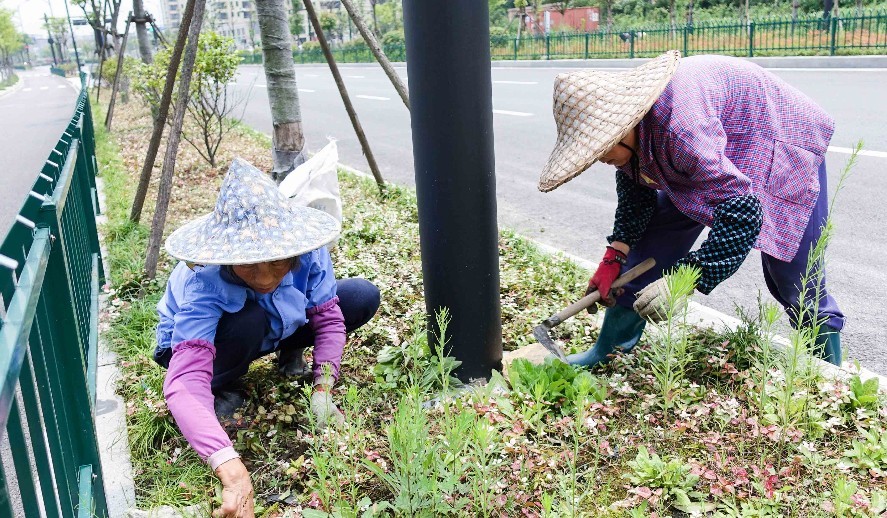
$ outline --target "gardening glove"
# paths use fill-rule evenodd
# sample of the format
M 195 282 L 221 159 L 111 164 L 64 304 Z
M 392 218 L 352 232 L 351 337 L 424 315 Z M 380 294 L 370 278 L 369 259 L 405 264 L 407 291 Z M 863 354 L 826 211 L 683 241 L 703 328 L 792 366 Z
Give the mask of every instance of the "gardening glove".
M 593 290 L 598 290 L 601 295 L 601 300 L 599 304 L 609 307 L 615 306 L 615 298 L 609 296 L 612 284 L 619 275 L 622 267 L 627 262 L 626 255 L 611 246 L 607 246 L 605 255 L 589 282 L 585 295 L 589 295 Z M 597 313 L 598 304 L 593 304 L 586 310 L 591 314 Z M 620 296 L 624 290 L 618 289 L 615 295 Z
M 213 518 L 254 518 L 254 494 L 249 474 L 239 457 L 220 464 L 216 469 L 216 474 L 222 484 L 222 506 L 213 512 Z
M 323 430 L 330 424 L 337 426 L 343 425 L 345 420 L 343 414 L 335 405 L 329 392 L 325 390 L 315 390 L 312 394 L 310 400 L 310 407 L 316 419 L 317 427 L 319 430 Z
M 665 319 L 668 314 L 670 294 L 666 278 L 663 277 L 649 284 L 638 293 L 637 298 L 633 305 L 633 309 L 643 318 L 652 322 L 659 322 Z M 680 314 L 686 307 L 687 303 L 687 297 L 683 297 L 676 302 L 674 309 L 673 307 L 672 315 Z

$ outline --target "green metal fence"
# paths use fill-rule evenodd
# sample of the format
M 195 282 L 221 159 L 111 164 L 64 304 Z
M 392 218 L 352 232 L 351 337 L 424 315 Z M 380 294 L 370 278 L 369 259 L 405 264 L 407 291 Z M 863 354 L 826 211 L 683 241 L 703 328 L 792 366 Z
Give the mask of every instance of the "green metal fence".
M 707 53 L 741 56 L 865 55 L 887 53 L 887 11 L 863 11 L 849 16 L 824 18 L 818 17 L 791 18 L 779 17 L 740 22 L 705 22 L 674 27 L 659 25 L 581 33 L 567 33 L 517 38 L 506 36 L 491 37 L 491 55 L 493 60 L 531 60 L 651 57 L 671 49 L 680 49 L 684 56 Z M 335 59 L 341 63 L 373 62 L 373 57 L 366 46 L 333 49 Z M 319 47 L 293 52 L 294 61 L 298 63 L 324 63 L 325 59 Z M 392 61 L 406 61 L 406 52 L 402 45 L 388 45 L 383 48 Z M 243 63 L 254 64 L 263 62 L 261 54 L 243 54 Z
M 103 517 L 108 515 L 94 421 L 96 380 L 98 301 L 99 288 L 104 279 L 95 219 L 98 209 L 95 182 L 97 168 L 92 117 L 86 88 L 82 89 L 72 119 L 46 161 L 25 204 L 0 245 L 0 318 L 0 434 L 8 437 L 13 470 L 6 470 L 0 462 L 0 516 L 13 516 L 13 508 L 20 504 L 26 516 L 40 516 L 40 508 L 50 517 Z

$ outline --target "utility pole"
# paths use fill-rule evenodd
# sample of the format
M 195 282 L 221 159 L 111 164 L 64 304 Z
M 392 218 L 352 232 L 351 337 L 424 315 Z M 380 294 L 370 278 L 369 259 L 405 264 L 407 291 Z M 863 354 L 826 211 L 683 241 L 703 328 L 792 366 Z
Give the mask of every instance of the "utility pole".
M 473 0 L 452 0 L 445 2 L 422 0 L 405 0 L 403 7 L 411 108 L 413 150 L 426 307 L 429 323 L 429 340 L 435 348 L 445 345 L 444 352 L 462 362 L 456 374 L 463 380 L 490 377 L 493 370 L 501 370 L 502 346 L 497 217 L 496 204 L 488 2 Z M 434 316 L 443 308 L 447 308 L 451 317 L 446 336 L 442 338 Z
M 48 44 L 51 50 L 52 54 L 53 62 L 53 66 L 57 66 L 58 62 L 56 56 L 54 44 L 55 44 L 50 28 L 49 20 L 48 16 L 44 12 L 44 18 L 46 26 L 48 37 Z
M 74 32 L 74 28 L 71 20 L 69 8 L 68 4 L 68 0 L 65 0 L 65 8 L 71 33 L 71 37 L 75 55 L 76 62 L 78 67 L 78 75 L 81 71 L 82 64 L 79 55 L 79 53 Z

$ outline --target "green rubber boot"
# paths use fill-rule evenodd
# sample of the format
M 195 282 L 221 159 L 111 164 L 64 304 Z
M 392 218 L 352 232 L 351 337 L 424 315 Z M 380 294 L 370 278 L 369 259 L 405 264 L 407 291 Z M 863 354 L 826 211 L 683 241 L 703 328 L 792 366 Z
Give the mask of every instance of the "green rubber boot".
M 842 353 L 840 335 L 840 330 L 823 324 L 820 328 L 815 344 L 817 354 L 824 360 L 834 365 L 840 366 L 842 362 Z
M 598 339 L 595 345 L 587 351 L 566 356 L 569 364 L 591 367 L 600 364 L 605 364 L 610 360 L 609 356 L 617 347 L 623 352 L 630 352 L 640 339 L 644 329 L 646 321 L 631 309 L 616 305 L 606 310 Z

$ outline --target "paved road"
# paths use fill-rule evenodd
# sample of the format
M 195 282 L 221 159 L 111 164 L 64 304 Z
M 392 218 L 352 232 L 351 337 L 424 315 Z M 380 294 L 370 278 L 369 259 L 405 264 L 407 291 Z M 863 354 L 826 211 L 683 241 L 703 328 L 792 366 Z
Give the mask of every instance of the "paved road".
M 49 74 L 48 67 L 19 73 L 21 85 L 14 91 L 0 97 L 0 154 L 3 158 L 3 166 L 0 174 L 0 236 L 4 236 L 19 210 L 49 154 L 69 122 L 74 111 L 77 92 L 69 80 Z
M 554 75 L 563 71 L 554 65 L 550 68 L 492 68 L 496 155 L 499 224 L 596 263 L 611 229 L 615 200 L 612 168 L 600 164 L 553 193 L 541 194 L 536 188 L 538 176 L 555 140 L 555 128 L 551 113 L 551 91 Z M 887 193 L 887 153 L 876 156 L 863 156 L 840 197 L 834 214 L 837 232 L 830 249 L 829 286 L 849 318 L 843 337 L 851 356 L 878 373 L 887 374 L 887 324 L 881 316 L 887 305 L 887 241 L 883 201 Z M 887 92 L 887 70 L 821 70 L 787 69 L 773 72 L 821 103 L 838 121 L 832 145 L 837 148 L 851 148 L 860 137 L 869 151 L 887 152 Z M 414 185 L 409 114 L 378 67 L 343 66 L 343 76 L 385 178 L 404 185 Z M 327 68 L 319 66 L 297 67 L 303 117 L 309 149 L 319 150 L 328 135 L 337 138 L 341 162 L 364 170 L 368 169 Z M 766 293 L 758 252 L 753 252 L 738 273 L 708 296 L 698 296 L 697 301 L 728 314 L 735 315 L 735 304 L 753 308 L 759 291 Z M 242 66 L 236 89 L 249 97 L 244 114 L 244 122 L 268 134 L 271 128 L 264 74 L 260 66 Z M 839 149 L 827 155 L 831 190 L 848 155 Z M 398 73 L 405 78 L 406 68 L 398 68 Z

